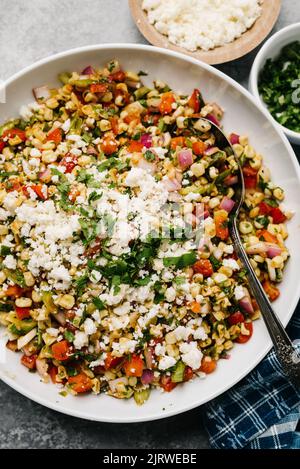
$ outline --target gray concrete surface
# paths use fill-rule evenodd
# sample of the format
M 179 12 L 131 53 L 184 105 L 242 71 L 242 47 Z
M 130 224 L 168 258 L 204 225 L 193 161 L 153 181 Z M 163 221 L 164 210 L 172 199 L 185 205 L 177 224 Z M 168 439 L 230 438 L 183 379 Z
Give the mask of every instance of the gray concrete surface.
M 116 42 L 146 43 L 145 39 L 140 35 L 131 18 L 126 0 L 0 0 L 0 79 L 4 79 L 37 60 L 67 49 L 90 44 Z M 119 425 L 92 423 L 65 416 L 44 408 L 26 399 L 0 382 L 0 448 L 154 448 L 208 448 L 208 440 L 201 421 L 201 408 L 177 417 L 158 422 L 130 425 Z M 251 65 L 257 51 L 236 62 L 224 65 L 219 68 L 246 86 Z M 276 29 L 300 20 L 300 5 L 298 0 L 283 0 L 283 7 Z

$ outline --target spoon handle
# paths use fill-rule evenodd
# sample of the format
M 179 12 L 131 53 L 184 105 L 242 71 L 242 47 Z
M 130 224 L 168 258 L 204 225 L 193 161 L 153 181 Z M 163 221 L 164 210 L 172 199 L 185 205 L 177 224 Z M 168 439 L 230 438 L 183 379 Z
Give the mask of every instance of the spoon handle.
M 237 222 L 235 218 L 230 225 L 230 232 L 237 254 L 241 260 L 247 272 L 247 277 L 253 294 L 258 304 L 270 335 L 279 360 L 287 377 L 298 387 L 300 387 L 300 357 L 297 352 L 277 315 L 273 309 L 267 296 L 261 284 L 256 275 L 242 244 L 237 227 Z

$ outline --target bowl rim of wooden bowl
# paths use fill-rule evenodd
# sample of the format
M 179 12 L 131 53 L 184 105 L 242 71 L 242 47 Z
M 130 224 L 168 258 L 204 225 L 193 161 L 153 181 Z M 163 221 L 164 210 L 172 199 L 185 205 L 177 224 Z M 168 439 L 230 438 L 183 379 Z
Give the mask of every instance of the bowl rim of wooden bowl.
M 209 64 L 216 65 L 229 62 L 241 58 L 259 46 L 269 34 L 272 30 L 280 14 L 282 4 L 281 0 L 263 0 L 261 5 L 262 9 L 262 14 L 256 21 L 252 27 L 231 43 L 216 48 L 208 51 L 198 50 L 193 52 L 181 47 L 177 46 L 169 41 L 168 37 L 158 32 L 154 25 L 150 24 L 146 13 L 142 8 L 142 0 L 128 0 L 132 16 L 141 34 L 153 45 L 183 53 Z

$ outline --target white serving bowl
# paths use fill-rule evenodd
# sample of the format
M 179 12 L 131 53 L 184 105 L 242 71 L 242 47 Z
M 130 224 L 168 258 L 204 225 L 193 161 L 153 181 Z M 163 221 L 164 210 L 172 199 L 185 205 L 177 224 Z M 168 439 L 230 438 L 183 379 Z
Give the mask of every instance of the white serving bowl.
M 284 28 L 269 38 L 260 50 L 256 57 L 251 70 L 249 84 L 250 91 L 261 104 L 267 109 L 266 105 L 259 94 L 258 85 L 260 73 L 269 58 L 273 59 L 277 57 L 283 47 L 295 41 L 300 41 L 300 23 L 297 23 Z M 286 135 L 292 144 L 300 145 L 300 133 L 291 130 L 281 125 L 274 119 L 276 123 Z
M 274 306 L 283 323 L 287 324 L 292 315 L 300 296 L 299 270 L 300 260 L 299 240 L 300 234 L 300 215 L 299 211 L 300 177 L 298 162 L 292 149 L 284 135 L 268 114 L 243 87 L 219 71 L 192 58 L 173 52 L 149 46 L 118 44 L 86 47 L 69 51 L 44 60 L 24 70 L 7 81 L 6 86 L 7 103 L 0 106 L 0 122 L 11 116 L 17 115 L 21 105 L 33 102 L 31 88 L 46 84 L 56 86 L 58 72 L 81 70 L 87 65 L 102 66 L 113 58 L 118 58 L 125 69 L 144 70 L 149 74 L 144 81 L 150 84 L 153 79 L 160 79 L 168 83 L 172 88 L 187 94 L 197 86 L 201 89 L 206 100 L 218 102 L 225 110 L 224 126 L 226 131 L 249 135 L 252 144 L 265 158 L 266 165 L 271 169 L 273 180 L 278 182 L 286 191 L 286 207 L 296 212 L 295 216 L 289 224 L 290 237 L 288 243 L 291 255 L 281 288 L 281 296 Z M 20 355 L 9 351 L 0 353 L 0 378 L 14 389 L 31 399 L 45 406 L 67 414 L 86 419 L 109 422 L 138 422 L 158 419 L 171 416 L 194 408 L 216 397 L 233 386 L 253 369 L 271 348 L 271 341 L 263 321 L 256 321 L 254 328 L 254 335 L 247 345 L 236 345 L 229 360 L 220 360 L 217 371 L 203 380 L 198 379 L 177 388 L 171 393 L 152 392 L 150 399 L 144 406 L 138 407 L 134 402 L 114 399 L 105 395 L 96 396 L 66 397 L 61 396 L 56 386 L 40 382 L 38 375 L 33 375 L 20 365 Z

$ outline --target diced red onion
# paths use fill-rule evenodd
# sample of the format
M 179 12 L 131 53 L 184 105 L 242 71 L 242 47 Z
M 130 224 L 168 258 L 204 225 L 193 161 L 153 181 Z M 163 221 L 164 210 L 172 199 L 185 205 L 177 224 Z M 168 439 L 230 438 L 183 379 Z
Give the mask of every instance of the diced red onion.
M 146 369 L 145 371 L 144 369 L 141 379 L 142 384 L 146 385 L 151 384 L 154 378 L 154 372 L 152 370 Z
M 219 121 L 213 114 L 210 114 L 205 117 L 214 124 L 218 126 L 219 128 L 221 125 Z
M 89 146 L 87 149 L 87 154 L 90 155 L 98 156 L 98 152 L 97 151 L 93 146 Z
M 95 72 L 94 68 L 92 66 L 88 66 L 82 71 L 82 75 L 93 75 Z
M 47 86 L 41 86 L 43 87 L 38 87 L 33 89 L 33 93 L 37 101 L 38 100 L 43 99 L 47 99 L 51 97 L 51 93 L 49 87 Z
M 209 147 L 204 151 L 204 155 L 207 156 L 211 156 L 218 152 L 219 150 L 219 148 L 210 146 L 211 147 Z
M 66 317 L 65 313 L 60 312 L 56 314 L 53 314 L 53 316 L 58 323 L 62 326 L 65 326 L 66 322 Z
M 185 169 L 189 167 L 193 164 L 193 154 L 191 149 L 183 149 L 185 150 L 181 150 L 178 154 L 178 158 L 179 164 L 182 169 Z
M 50 169 L 48 167 L 47 169 L 40 173 L 39 174 L 39 180 L 46 183 L 50 182 L 52 174 L 51 173 Z
M 239 304 L 244 311 L 250 314 L 252 314 L 254 311 L 252 303 L 250 298 L 246 297 L 245 297 L 239 301 Z
M 150 148 L 152 147 L 152 136 L 148 134 L 143 134 L 141 137 L 141 143 L 145 146 L 143 147 Z
M 232 133 L 234 134 L 231 134 L 229 140 L 230 138 L 230 143 L 233 145 L 241 143 L 240 142 L 240 136 L 236 134 Z
M 220 207 L 223 211 L 224 210 L 229 213 L 231 212 L 235 205 L 235 202 L 231 199 L 225 196 L 222 201 L 220 205 Z
M 212 243 L 210 238 L 206 236 L 204 236 L 200 239 L 199 243 L 198 248 L 199 253 L 206 252 L 207 252 L 207 249 L 210 252 L 212 252 L 213 246 L 212 248 Z
M 169 192 L 175 192 L 181 189 L 181 184 L 175 179 L 166 178 L 162 181 L 165 187 L 168 191 Z
M 273 245 L 269 245 L 267 249 L 267 256 L 272 259 L 275 257 L 280 256 L 282 252 L 281 248 L 277 246 Z
M 233 176 L 228 176 L 224 181 L 224 185 L 228 187 L 232 186 L 238 183 L 238 176 L 231 175 Z
M 204 203 L 197 203 L 195 207 L 195 216 L 199 219 L 200 219 L 204 218 L 205 208 Z

